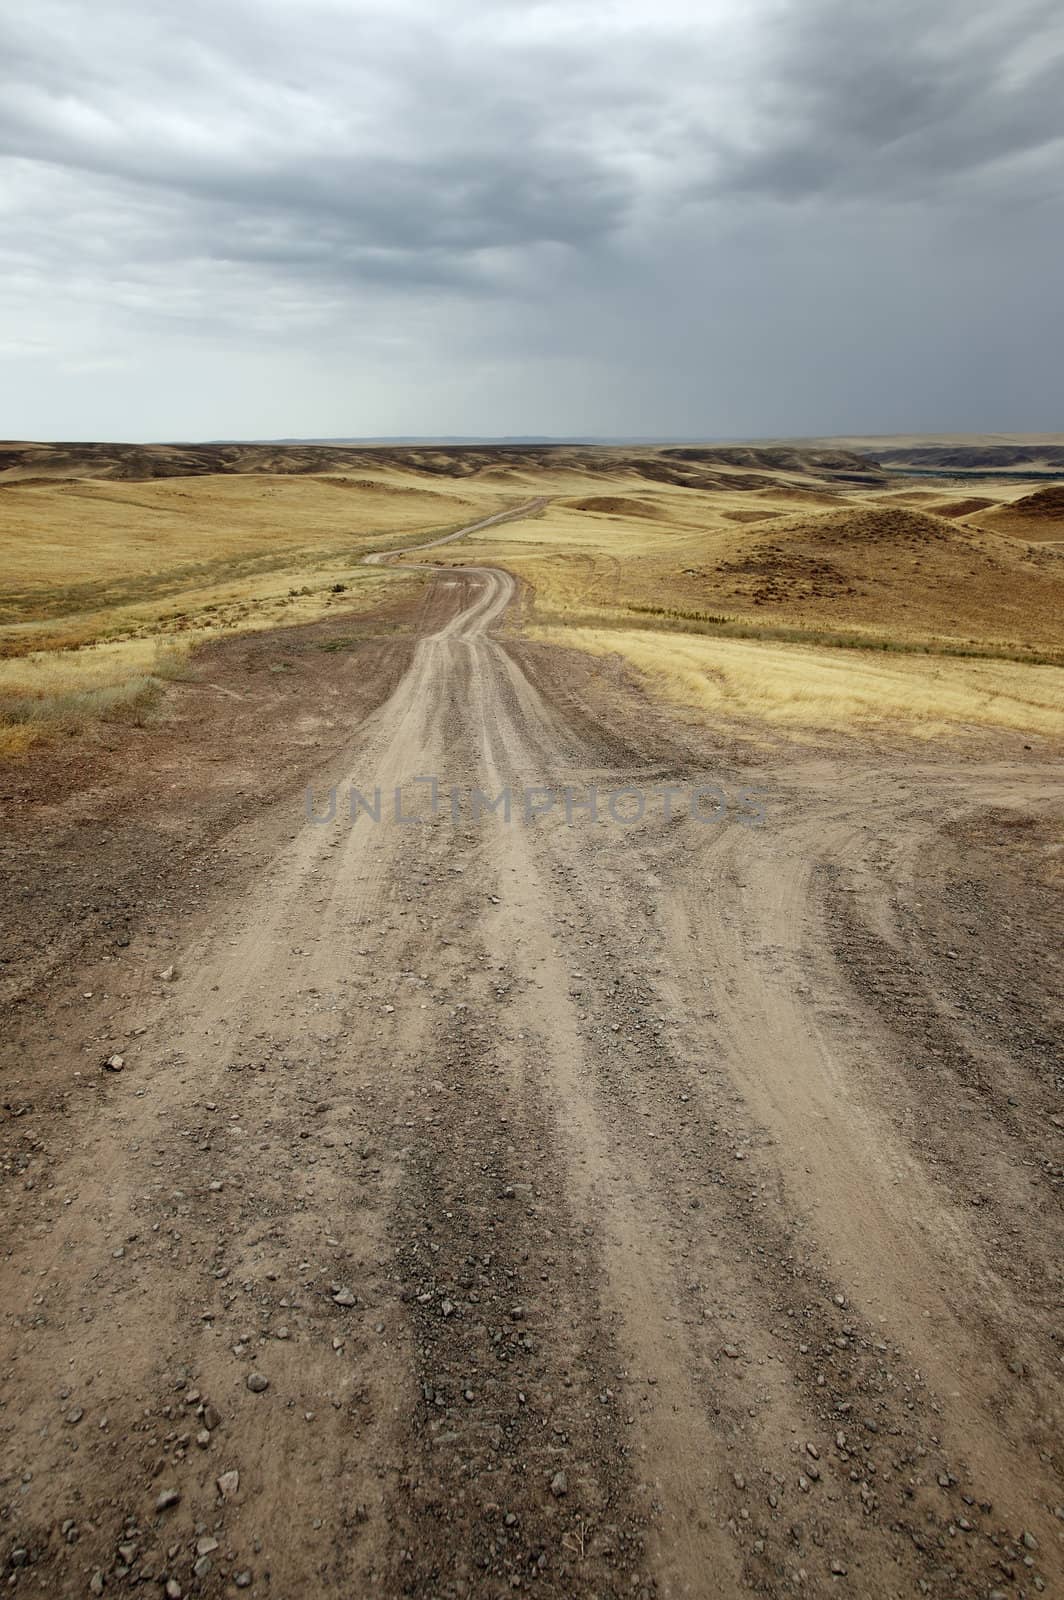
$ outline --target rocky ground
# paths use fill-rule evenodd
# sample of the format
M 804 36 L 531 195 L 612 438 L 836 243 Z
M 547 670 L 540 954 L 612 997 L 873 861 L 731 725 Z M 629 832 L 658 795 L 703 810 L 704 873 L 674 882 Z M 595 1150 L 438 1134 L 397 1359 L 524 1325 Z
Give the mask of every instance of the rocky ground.
M 1021 743 L 926 752 L 744 740 L 664 713 L 613 666 L 499 635 L 513 581 L 489 570 L 454 569 L 429 581 L 421 607 L 328 649 L 339 623 L 217 646 L 196 683 L 174 688 L 169 722 L 38 757 L 5 775 L 4 1028 L 0 1362 L 0 1564 L 13 1593 L 403 1597 L 811 1595 L 978 1597 L 1054 1593 L 1064 1571 L 1060 1344 L 1062 992 L 1055 956 L 1062 902 L 1059 766 Z M 472 816 L 474 786 L 570 790 L 571 812 Z M 591 788 L 679 789 L 669 821 L 657 795 L 635 823 L 587 814 Z M 350 785 L 383 792 L 381 823 L 346 813 Z M 431 815 L 426 775 L 459 792 Z M 397 785 L 414 824 L 387 819 Z

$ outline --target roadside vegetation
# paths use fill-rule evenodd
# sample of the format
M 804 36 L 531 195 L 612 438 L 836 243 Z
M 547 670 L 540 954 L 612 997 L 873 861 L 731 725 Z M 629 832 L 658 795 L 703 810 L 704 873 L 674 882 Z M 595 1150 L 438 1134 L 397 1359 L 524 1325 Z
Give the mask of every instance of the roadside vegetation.
M 400 568 L 363 566 L 363 556 L 374 549 L 397 548 L 449 531 L 505 504 L 505 497 L 409 484 L 313 478 L 209 478 L 143 482 L 13 483 L 0 487 L 0 564 L 7 578 L 0 596 L 0 757 L 23 754 L 37 740 L 75 731 L 91 722 L 142 719 L 155 713 L 167 682 L 193 671 L 196 646 L 220 636 L 369 612 L 422 584 L 423 576 Z
M 444 560 L 497 561 L 525 581 L 521 626 L 541 640 L 627 661 L 656 693 L 713 717 L 835 731 L 896 727 L 919 737 L 936 737 L 951 729 L 1008 729 L 1048 736 L 1064 732 L 1064 546 L 1019 540 L 935 512 L 949 492 L 821 494 L 780 484 L 737 494 L 625 488 L 614 497 L 558 497 L 539 518 L 472 535 L 444 554 Z
M 991 660 L 964 660 L 924 653 L 840 650 L 792 643 L 698 636 L 689 633 L 577 626 L 534 626 L 533 637 L 603 656 L 618 655 L 636 669 L 655 693 L 718 719 L 788 725 L 795 729 L 902 729 L 916 737 L 936 738 L 955 728 L 1010 729 L 1051 737 L 1064 734 L 1064 669 Z
M 40 738 L 62 732 L 74 732 L 90 721 L 140 721 L 152 711 L 166 682 L 188 672 L 189 644 L 168 644 L 150 639 L 131 639 L 116 643 L 101 643 L 60 651 L 43 650 L 0 660 L 0 756 L 22 754 Z
M 298 470 L 158 478 L 22 477 L 0 483 L 0 563 L 8 581 L 0 596 L 0 754 L 21 753 L 37 740 L 93 721 L 154 716 L 168 680 L 195 671 L 195 647 L 219 636 L 371 612 L 424 581 L 412 568 L 363 565 L 371 550 L 409 548 L 537 496 L 550 497 L 543 511 L 432 550 L 432 562 L 492 562 L 522 579 L 522 599 L 509 624 L 542 639 L 625 660 L 658 692 L 703 714 L 834 729 L 898 723 L 926 735 L 967 725 L 1049 734 L 1060 730 L 1064 676 L 1064 544 L 1052 538 L 1059 497 L 985 481 L 959 500 L 955 485 L 854 484 L 780 452 L 684 452 L 626 457 L 622 452 L 497 452 L 481 460 L 466 452 L 399 451 L 385 461 L 369 452 L 356 472 Z M 1041 530 L 1039 539 L 1016 537 L 1020 527 Z

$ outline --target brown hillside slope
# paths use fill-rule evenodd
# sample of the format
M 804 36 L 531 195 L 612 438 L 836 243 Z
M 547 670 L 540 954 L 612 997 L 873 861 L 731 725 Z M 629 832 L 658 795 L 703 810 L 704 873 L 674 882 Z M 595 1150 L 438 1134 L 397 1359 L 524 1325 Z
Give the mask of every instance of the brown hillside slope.
M 798 630 L 828 643 L 835 634 L 858 635 L 872 643 L 971 648 L 1052 655 L 1064 653 L 1064 551 L 1024 543 L 923 513 L 867 501 L 798 513 L 784 501 L 774 507 L 766 496 L 690 495 L 671 489 L 645 498 L 655 517 L 583 509 L 577 499 L 552 499 L 541 516 L 463 539 L 444 560 L 502 565 L 525 581 L 535 617 L 542 622 L 614 627 L 635 617 L 660 619 L 647 626 L 699 630 L 738 625 L 766 632 Z
M 976 495 L 952 500 L 942 500 L 926 508 L 938 516 L 951 519 L 959 519 L 971 517 L 977 512 L 993 507 L 999 503 L 989 497 Z
M 894 507 L 849 507 L 822 516 L 782 518 L 763 530 L 744 533 L 742 542 L 694 579 L 708 609 L 730 611 L 756 609 L 768 619 L 799 619 L 825 626 L 860 625 L 890 636 L 926 635 L 960 640 L 993 639 L 1018 645 L 1061 646 L 1064 611 L 1064 552 L 1026 547 L 997 534 L 965 528 L 926 513 Z
M 1064 485 L 1053 484 L 1012 502 L 1000 505 L 977 518 L 980 526 L 998 533 L 1032 541 L 1064 541 Z

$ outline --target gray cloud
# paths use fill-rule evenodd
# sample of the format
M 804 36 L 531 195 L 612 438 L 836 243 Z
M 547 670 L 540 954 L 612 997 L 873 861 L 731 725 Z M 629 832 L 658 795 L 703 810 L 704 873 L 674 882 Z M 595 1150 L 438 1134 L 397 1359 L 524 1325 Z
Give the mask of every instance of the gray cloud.
M 41 0 L 0 22 L 0 305 L 10 371 L 0 434 L 147 434 L 566 431 L 736 434 L 906 427 L 1053 427 L 1063 388 L 1044 335 L 1056 312 L 1053 256 L 1061 245 L 1059 174 L 1064 125 L 1064 28 L 1044 0 L 888 0 L 716 0 L 526 0 L 95 0 Z M 1008 337 L 988 329 L 1004 297 L 1010 304 Z
M 908 0 L 875 6 L 844 0 L 823 0 L 785 16 L 778 39 L 767 43 L 767 84 L 753 95 L 758 116 L 752 150 L 733 152 L 728 187 L 763 191 L 785 199 L 832 191 L 914 200 L 940 195 L 945 185 L 966 182 L 990 169 L 1052 152 L 1064 138 L 1064 33 L 1056 0 L 1017 0 L 998 9 L 946 0 L 935 8 Z M 1059 171 L 1034 175 L 1033 189 L 1044 189 Z

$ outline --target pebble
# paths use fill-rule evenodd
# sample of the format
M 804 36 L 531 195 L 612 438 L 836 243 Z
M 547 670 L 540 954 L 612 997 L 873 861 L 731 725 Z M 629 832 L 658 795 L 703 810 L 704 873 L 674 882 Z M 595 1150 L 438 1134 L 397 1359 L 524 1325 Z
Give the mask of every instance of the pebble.
M 251 1572 L 247 1570 L 243 1570 L 235 1575 L 234 1580 L 236 1587 L 241 1589 L 250 1587 L 252 1580 L 252 1576 Z
M 160 1511 L 174 1507 L 180 1502 L 181 1496 L 179 1491 L 174 1488 L 165 1488 L 159 1494 L 156 1501 L 156 1509 Z
M 353 1307 L 357 1305 L 357 1298 L 349 1287 L 342 1287 L 333 1294 L 333 1301 L 336 1305 L 347 1308 Z
M 216 1481 L 217 1489 L 222 1500 L 230 1500 L 237 1494 L 239 1487 L 239 1472 L 235 1469 L 230 1469 L 220 1475 Z
M 125 1066 L 124 1057 L 119 1054 L 114 1054 L 108 1058 L 105 1064 L 107 1069 L 114 1072 L 121 1072 Z
M 247 1376 L 246 1383 L 247 1389 L 253 1393 L 263 1393 L 269 1386 L 269 1379 L 264 1375 L 257 1372 L 252 1372 Z
M 175 977 L 175 967 L 171 965 L 160 971 L 158 975 L 161 980 L 167 982 L 172 982 Z
M 735 1345 L 728 1343 L 722 1347 L 724 1355 L 728 1358 L 734 1360 L 739 1358 L 739 1350 Z
M 568 1485 L 567 1476 L 564 1471 L 558 1471 L 553 1477 L 550 1484 L 550 1492 L 557 1498 L 564 1497 L 568 1491 Z

